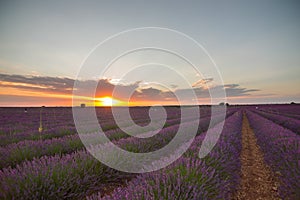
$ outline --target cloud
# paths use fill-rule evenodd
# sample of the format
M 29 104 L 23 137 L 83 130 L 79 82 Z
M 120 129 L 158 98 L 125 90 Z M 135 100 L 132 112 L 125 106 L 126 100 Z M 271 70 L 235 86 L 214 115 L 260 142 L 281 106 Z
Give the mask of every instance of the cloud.
M 169 86 L 173 89 L 178 88 L 178 85 L 174 84 L 172 84 Z
M 192 84 L 192 87 L 202 87 L 206 85 L 208 83 L 212 82 L 213 80 L 213 78 L 208 78 L 204 79 L 201 79 Z
M 259 91 L 261 90 L 255 89 L 249 89 L 240 87 L 238 84 L 232 84 L 230 85 L 226 85 L 224 86 L 226 93 L 226 94 L 228 97 L 239 96 L 248 96 L 253 92 Z
M 146 87 L 141 80 L 130 84 L 125 84 L 118 81 L 110 81 L 113 79 L 100 79 L 99 81 L 93 80 L 76 80 L 77 89 L 77 93 L 83 96 L 91 97 L 93 95 L 97 97 L 112 96 L 115 98 L 122 100 L 143 101 L 177 101 L 176 96 L 188 101 L 195 94 L 197 98 L 210 98 L 210 91 L 212 93 L 224 88 L 227 97 L 250 96 L 253 92 L 260 91 L 257 89 L 250 89 L 242 87 L 238 84 L 227 84 L 223 86 L 219 85 L 207 87 L 206 85 L 213 82 L 213 78 L 206 79 L 200 79 L 194 83 L 192 88 L 180 88 L 176 85 L 171 86 L 175 91 L 166 91 L 152 87 Z M 69 95 L 71 97 L 75 80 L 70 78 L 62 77 L 34 76 L 13 75 L 5 74 L 0 74 L 0 86 L 2 87 L 18 89 L 21 91 L 30 91 L 42 93 L 41 95 L 54 94 L 60 94 Z
M 4 74 L 0 74 L 0 85 L 3 87 L 10 87 L 22 89 L 27 90 L 32 90 L 41 92 L 46 91 L 44 92 L 49 92 L 64 93 L 72 91 L 74 80 L 70 79 L 71 78 L 50 77 L 34 76 L 12 75 Z
M 118 83 L 118 84 L 110 82 L 110 79 L 100 79 L 98 82 L 97 88 L 96 91 L 96 96 L 100 97 L 107 96 L 112 96 L 117 99 L 128 99 L 131 97 L 128 95 L 132 94 L 137 91 L 139 87 L 140 81 L 134 82 L 135 83 L 126 84 Z
M 150 87 L 151 88 L 147 88 L 136 90 L 133 94 L 131 98 L 134 101 L 176 101 L 176 97 L 172 92 L 168 91 L 162 91 L 162 90 Z

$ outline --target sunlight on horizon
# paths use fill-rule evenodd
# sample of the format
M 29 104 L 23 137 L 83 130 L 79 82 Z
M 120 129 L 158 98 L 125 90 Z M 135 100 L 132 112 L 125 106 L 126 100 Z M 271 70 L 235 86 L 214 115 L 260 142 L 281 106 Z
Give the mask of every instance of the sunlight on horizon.
M 112 106 L 120 106 L 125 104 L 126 103 L 119 100 L 113 98 L 109 96 L 103 96 L 105 97 L 95 98 L 94 101 L 95 106 L 111 107 Z

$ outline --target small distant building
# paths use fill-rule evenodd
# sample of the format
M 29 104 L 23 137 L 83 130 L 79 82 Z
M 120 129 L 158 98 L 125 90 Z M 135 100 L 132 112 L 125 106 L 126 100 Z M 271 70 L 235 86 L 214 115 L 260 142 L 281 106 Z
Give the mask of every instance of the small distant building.
M 85 108 L 86 106 L 83 102 L 80 106 L 81 108 Z

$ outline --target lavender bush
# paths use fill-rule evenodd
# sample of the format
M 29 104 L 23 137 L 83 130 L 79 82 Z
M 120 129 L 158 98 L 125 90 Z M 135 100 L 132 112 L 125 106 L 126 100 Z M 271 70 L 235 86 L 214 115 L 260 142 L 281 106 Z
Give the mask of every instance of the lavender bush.
M 282 126 L 298 134 L 300 134 L 300 120 L 289 117 L 284 116 L 277 114 L 265 112 L 260 112 L 256 112 L 260 115 Z
M 271 167 L 275 175 L 279 176 L 280 182 L 279 193 L 283 199 L 299 199 L 300 197 L 300 136 L 289 130 L 282 127 L 263 117 L 249 111 L 248 110 L 247 114 L 250 124 L 254 131 L 257 138 L 257 141 L 265 156 L 265 160 Z
M 49 155 L 70 153 L 76 150 L 82 149 L 84 146 L 81 141 L 78 135 L 69 135 L 59 138 L 53 138 L 45 140 L 26 140 L 16 143 L 11 144 L 0 148 L 0 168 L 6 167 L 10 166 L 13 167 L 17 164 L 25 160 L 31 160 L 35 157 L 40 157 L 44 155 Z M 118 140 L 122 138 L 126 138 L 130 136 L 119 129 L 113 129 L 106 131 L 107 137 L 111 140 Z M 179 123 L 181 119 L 170 119 L 165 126 L 166 127 L 175 125 Z M 97 141 L 93 141 L 96 137 L 97 133 L 86 134 L 86 137 L 97 144 Z M 205 118 L 205 126 L 209 119 L 208 117 Z M 126 128 L 130 131 L 130 126 Z M 144 132 L 147 132 L 146 128 Z M 192 118 L 188 120 L 193 120 Z
M 96 160 L 85 151 L 78 151 L 73 153 L 62 155 L 46 156 L 39 158 L 35 158 L 31 161 L 26 161 L 15 167 L 16 168 L 8 167 L 0 170 L 0 198 L 7 199 L 55 199 L 78 198 L 84 197 L 89 191 L 93 191 L 97 188 L 103 188 L 102 184 L 108 184 L 112 182 L 117 182 L 136 175 L 134 174 L 129 174 L 116 171 L 102 164 Z M 133 142 L 129 145 L 133 138 L 124 139 L 120 140 L 119 145 L 125 149 L 135 149 L 140 152 L 143 152 L 146 148 L 151 150 L 160 147 L 162 139 L 175 127 L 166 127 L 159 134 L 164 137 L 153 137 L 148 143 L 146 142 L 141 143 Z M 203 128 L 208 126 L 209 122 L 207 121 L 202 121 L 199 126 Z M 168 134 L 171 139 L 173 134 Z M 200 125 L 203 123 L 203 127 Z
M 203 140 L 205 135 L 201 135 L 196 138 L 188 152 L 185 153 L 184 156 L 166 168 L 161 170 L 140 175 L 123 188 L 121 187 L 116 189 L 112 194 L 103 197 L 103 194 L 99 193 L 86 198 L 92 200 L 99 199 L 108 200 L 133 199 L 131 200 L 144 199 L 230 199 L 232 194 L 239 183 L 239 172 L 241 164 L 240 163 L 239 157 L 241 149 L 241 133 L 242 117 L 240 113 L 237 113 L 227 119 L 220 139 L 210 154 L 204 159 L 200 160 L 197 156 L 199 148 Z

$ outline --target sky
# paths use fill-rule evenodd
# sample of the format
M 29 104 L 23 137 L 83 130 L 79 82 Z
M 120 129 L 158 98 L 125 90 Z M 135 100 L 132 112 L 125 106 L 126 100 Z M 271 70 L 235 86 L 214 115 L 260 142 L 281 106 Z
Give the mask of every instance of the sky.
M 0 1 L 0 106 L 72 106 L 73 86 L 77 82 L 76 95 L 81 97 L 76 103 L 83 102 L 88 103 L 97 101 L 97 105 L 123 105 L 129 98 L 133 105 L 156 104 L 176 104 L 180 95 L 184 104 L 193 104 L 192 92 L 198 98 L 198 102 L 205 104 L 220 101 L 217 96 L 216 101 L 211 101 L 210 93 L 223 86 L 226 96 L 226 102 L 234 104 L 257 103 L 279 103 L 300 102 L 299 82 L 300 48 L 300 3 L 296 1 L 217 1 L 58 1 Z M 116 56 L 134 48 L 138 44 L 151 44 L 172 48 L 193 60 L 198 71 L 181 58 L 168 52 L 155 49 L 135 51 L 118 59 L 107 69 L 104 64 Z M 97 45 L 108 38 L 123 31 L 142 27 L 160 27 L 164 29 L 156 31 L 146 30 L 142 32 L 137 31 L 119 38 L 96 49 Z M 208 53 L 197 51 L 188 40 L 167 31 L 168 28 L 185 34 L 197 41 Z M 94 96 L 85 90 L 91 90 L 92 86 L 97 88 Z M 116 88 L 121 89 L 114 95 L 112 91 Z M 89 70 L 88 76 L 80 76 Z

